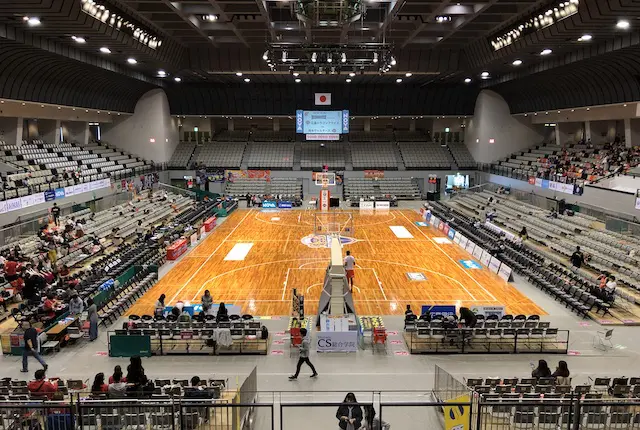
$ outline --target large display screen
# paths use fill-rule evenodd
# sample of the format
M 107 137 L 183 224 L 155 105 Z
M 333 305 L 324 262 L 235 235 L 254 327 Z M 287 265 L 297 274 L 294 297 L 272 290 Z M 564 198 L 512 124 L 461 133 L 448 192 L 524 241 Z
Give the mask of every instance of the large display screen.
M 304 134 L 345 134 L 349 132 L 349 110 L 337 111 L 310 111 L 296 110 L 296 132 Z

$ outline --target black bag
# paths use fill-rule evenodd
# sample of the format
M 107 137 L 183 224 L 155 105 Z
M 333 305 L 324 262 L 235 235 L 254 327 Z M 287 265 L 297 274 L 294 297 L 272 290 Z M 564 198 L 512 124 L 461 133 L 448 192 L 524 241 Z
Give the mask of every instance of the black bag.
M 266 326 L 262 326 L 261 331 L 261 339 L 264 340 L 268 339 L 269 334 L 268 330 Z

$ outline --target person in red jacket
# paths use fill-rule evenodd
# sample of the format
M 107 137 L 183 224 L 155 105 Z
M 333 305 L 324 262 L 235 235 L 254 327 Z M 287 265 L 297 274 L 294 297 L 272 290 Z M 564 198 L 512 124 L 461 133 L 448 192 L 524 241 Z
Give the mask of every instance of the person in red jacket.
M 35 372 L 35 380 L 29 382 L 27 386 L 30 393 L 36 395 L 46 395 L 49 400 L 52 399 L 53 395 L 57 390 L 57 382 L 54 383 L 47 379 L 44 369 L 40 369 Z

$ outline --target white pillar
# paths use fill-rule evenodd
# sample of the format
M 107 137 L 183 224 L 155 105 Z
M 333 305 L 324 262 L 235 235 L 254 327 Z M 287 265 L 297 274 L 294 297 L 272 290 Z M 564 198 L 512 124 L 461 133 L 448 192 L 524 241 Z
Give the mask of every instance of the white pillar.
M 23 144 L 22 143 L 24 118 L 18 116 L 17 120 L 16 129 L 16 133 L 15 142 L 12 142 L 12 144 L 19 145 Z
M 633 146 L 632 143 L 633 137 L 632 139 L 631 120 L 630 118 L 625 118 L 624 121 L 624 129 L 625 135 L 624 133 L 625 139 L 625 146 L 629 148 Z
M 89 124 L 90 123 L 86 122 L 84 124 L 84 132 L 82 138 L 82 142 L 80 142 L 84 145 L 87 145 L 90 139 L 90 129 Z
M 559 123 L 556 123 L 555 130 L 555 135 L 556 145 L 562 146 L 563 144 L 562 138 L 560 130 L 560 126 Z
M 364 121 L 364 131 L 366 132 L 370 132 L 371 122 L 370 118 L 365 118 Z
M 60 143 L 60 132 L 61 122 L 60 120 L 56 120 L 55 124 L 54 143 L 55 145 L 59 145 Z
M 415 119 L 411 119 L 409 125 L 409 131 L 414 132 L 416 128 L 416 121 Z
M 585 121 L 585 141 L 587 141 L 591 140 L 591 132 L 590 121 Z
M 228 124 L 227 128 L 229 131 L 233 131 L 234 129 L 234 120 L 232 119 L 228 119 Z
M 280 131 L 280 123 L 279 118 L 274 118 L 273 121 L 273 131 L 277 132 Z

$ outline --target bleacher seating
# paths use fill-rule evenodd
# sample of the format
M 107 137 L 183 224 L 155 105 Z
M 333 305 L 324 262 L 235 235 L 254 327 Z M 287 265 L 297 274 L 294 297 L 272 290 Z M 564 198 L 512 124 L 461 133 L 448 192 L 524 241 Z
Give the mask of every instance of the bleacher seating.
M 452 157 L 446 148 L 433 143 L 421 143 L 401 142 L 399 145 L 404 163 L 407 168 L 421 168 L 444 169 L 451 169 L 453 162 Z
M 250 142 L 247 147 L 247 152 L 248 156 L 245 155 L 245 161 L 248 168 L 262 168 L 289 169 L 293 169 L 294 149 L 294 143 L 281 142 Z
M 476 163 L 472 156 L 467 147 L 464 143 L 451 143 L 447 145 L 453 156 L 456 163 L 459 168 L 476 168 Z
M 313 143 L 302 143 L 301 164 L 301 169 L 321 169 L 324 165 L 328 165 L 330 170 L 341 170 L 345 168 L 345 154 L 346 148 L 344 143 L 334 142 L 328 142 L 323 144 Z
M 398 167 L 398 161 L 395 154 L 395 143 L 361 143 L 351 142 L 351 149 L 352 164 L 354 168 L 361 169 L 369 168 L 370 169 L 383 169 L 396 170 Z
M 219 134 L 215 135 L 214 140 L 222 142 L 246 142 L 249 140 L 250 132 L 247 130 L 236 130 L 232 131 L 228 130 L 222 130 Z
M 195 150 L 197 151 L 191 159 L 197 165 L 202 165 L 206 167 L 227 168 L 239 168 L 241 164 L 246 142 L 214 142 L 200 146 Z
M 248 194 L 260 196 L 284 196 L 281 198 L 301 198 L 302 194 L 302 185 L 299 179 L 295 178 L 277 177 L 279 178 L 271 178 L 269 182 L 265 179 L 259 178 L 238 178 L 231 182 L 227 182 L 225 194 L 242 198 Z
M 189 164 L 189 161 L 194 152 L 196 145 L 195 143 L 180 142 L 174 151 L 168 164 L 169 167 L 178 168 L 187 168 Z
M 349 140 L 352 142 L 392 142 L 394 139 L 393 132 L 387 131 L 372 131 L 368 132 L 358 131 L 353 131 L 349 133 Z
M 428 131 L 426 134 L 419 131 L 396 130 L 394 133 L 396 142 L 429 142 L 431 139 Z
M 252 140 L 255 142 L 291 142 L 295 140 L 295 135 L 293 132 L 275 131 L 261 130 L 257 130 L 252 133 Z
M 344 192 L 345 198 L 352 200 L 359 200 L 361 197 L 367 199 L 373 197 L 377 198 L 389 196 L 394 196 L 399 199 L 410 200 L 420 199 L 420 192 L 416 183 L 410 178 L 382 178 L 378 179 L 358 178 L 349 178 L 345 180 Z

